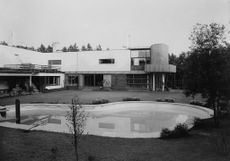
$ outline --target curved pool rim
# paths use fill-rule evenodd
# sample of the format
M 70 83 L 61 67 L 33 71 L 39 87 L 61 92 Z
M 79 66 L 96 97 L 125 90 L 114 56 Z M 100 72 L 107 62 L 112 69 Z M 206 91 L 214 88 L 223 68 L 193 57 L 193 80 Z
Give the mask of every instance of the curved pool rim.
M 100 107 L 100 111 L 101 110 L 104 108 L 101 107 L 105 107 L 117 105 L 132 104 L 130 103 L 141 104 L 146 103 L 150 104 L 155 103 L 153 104 L 177 105 L 183 107 L 190 107 L 192 108 L 201 110 L 205 112 L 211 116 L 212 118 L 213 114 L 213 110 L 209 108 L 195 105 L 188 104 L 182 103 L 171 103 L 165 102 L 147 101 L 124 101 L 122 102 L 114 102 L 103 104 L 95 104 L 97 105 L 89 104 L 81 104 L 85 109 L 86 110 L 93 110 Z M 24 110 L 24 108 L 29 106 L 31 109 L 31 106 L 37 107 L 40 106 L 45 106 L 45 107 L 50 109 L 50 108 L 54 110 L 55 109 L 51 108 L 53 106 L 58 107 L 60 108 L 54 108 L 56 109 L 65 111 L 66 109 L 63 108 L 67 108 L 72 104 L 64 104 L 46 103 L 22 103 L 21 106 Z M 6 108 L 7 108 L 8 111 L 10 111 L 13 109 L 15 109 L 15 105 L 5 105 L 7 106 L 2 106 Z M 104 110 L 108 110 L 108 108 L 107 108 Z
M 211 109 L 199 106 L 180 103 L 154 102 L 156 101 L 128 101 L 126 102 L 116 102 L 104 104 L 92 105 L 81 105 L 83 106 L 85 111 L 90 113 L 97 114 L 102 115 L 100 114 L 108 115 L 119 112 L 125 112 L 130 111 L 132 114 L 131 110 L 132 111 L 140 113 L 137 111 L 144 112 L 153 111 L 158 112 L 156 111 L 164 112 L 168 112 L 177 113 L 178 111 L 183 115 L 188 115 L 188 114 L 194 118 L 207 119 L 212 117 L 213 115 L 213 110 Z M 46 113 L 47 112 L 54 116 L 58 113 L 62 115 L 63 116 L 65 116 L 61 114 L 66 114 L 66 113 L 69 109 L 70 104 L 53 104 L 41 103 L 38 103 L 34 104 L 21 104 L 21 111 L 25 111 L 32 112 L 32 114 L 34 109 L 34 113 L 36 116 L 36 111 L 40 111 L 41 113 L 45 112 Z M 151 136 L 148 134 L 143 134 L 135 133 L 130 135 L 136 135 L 134 136 L 117 136 L 120 134 L 113 134 L 115 135 L 107 134 L 99 135 L 99 136 L 127 138 L 155 138 L 159 137 L 160 131 L 158 132 L 150 132 Z M 15 105 L 4 106 L 8 109 L 8 112 L 14 112 L 15 110 Z M 19 124 L 12 125 L 12 123 L 10 124 L 11 128 L 18 128 L 23 124 L 17 125 Z M 193 123 L 194 122 L 190 120 L 188 123 L 188 127 L 192 129 Z M 47 129 L 43 131 L 51 131 L 53 130 Z M 89 133 L 91 135 L 97 135 L 99 134 Z M 57 130 L 52 132 L 62 132 Z M 145 115 L 140 114 L 145 118 Z M 39 130 L 39 128 L 37 129 L 33 129 L 35 130 Z M 153 106 L 153 105 L 157 105 L 158 106 Z M 174 108 L 173 106 L 175 106 L 175 110 Z M 28 128 L 28 126 L 24 128 Z M 42 129 L 40 128 L 40 130 L 44 130 Z M 147 105 L 149 106 L 144 106 Z M 166 106 L 169 105 L 171 106 Z M 152 106 L 153 108 L 150 107 Z M 56 113 L 54 112 L 57 111 Z M 199 117 L 194 117 L 197 116 Z M 2 127 L 1 123 L 0 124 Z

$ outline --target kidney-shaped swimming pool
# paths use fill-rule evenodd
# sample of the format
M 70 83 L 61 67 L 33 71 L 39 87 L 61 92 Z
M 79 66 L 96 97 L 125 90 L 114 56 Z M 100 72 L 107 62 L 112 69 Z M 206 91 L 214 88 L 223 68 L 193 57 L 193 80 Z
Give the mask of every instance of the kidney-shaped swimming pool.
M 85 127 L 85 134 L 113 137 L 132 138 L 146 138 L 159 137 L 160 133 L 163 128 L 173 129 L 178 123 L 186 123 L 191 128 L 195 117 L 196 118 L 205 119 L 212 117 L 213 113 L 213 110 L 198 106 L 184 104 L 143 101 L 139 102 L 121 102 L 98 105 L 83 105 L 84 109 L 88 116 Z M 33 130 L 40 130 L 60 132 L 69 132 L 65 115 L 69 109 L 67 104 L 21 104 L 21 123 L 26 128 Z M 11 125 L 15 120 L 15 111 L 13 106 L 9 106 L 6 119 L 0 121 L 0 126 L 4 126 Z

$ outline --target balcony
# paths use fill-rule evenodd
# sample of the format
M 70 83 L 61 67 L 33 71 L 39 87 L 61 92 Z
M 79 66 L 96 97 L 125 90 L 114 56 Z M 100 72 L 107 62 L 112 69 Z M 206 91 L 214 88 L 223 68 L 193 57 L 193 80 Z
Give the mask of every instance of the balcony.
M 146 64 L 145 67 L 145 72 L 163 72 L 172 73 L 176 73 L 176 67 L 175 65 L 165 64 Z
M 31 73 L 29 72 L 37 73 L 41 72 L 50 73 L 60 72 L 60 68 L 58 67 L 53 66 L 49 65 L 41 65 L 28 63 L 25 63 L 21 64 L 5 64 L 3 68 L 1 68 L 0 72 L 20 72 L 18 73 L 22 72 Z
M 131 70 L 134 71 L 144 71 L 145 67 L 144 65 L 131 65 Z

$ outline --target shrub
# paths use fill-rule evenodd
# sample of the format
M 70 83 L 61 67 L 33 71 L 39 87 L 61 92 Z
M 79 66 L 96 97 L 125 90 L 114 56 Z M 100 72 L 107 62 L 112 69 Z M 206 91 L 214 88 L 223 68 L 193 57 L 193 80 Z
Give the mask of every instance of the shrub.
M 189 104 L 201 106 L 205 106 L 205 104 L 201 102 L 196 100 L 193 100 L 189 102 L 191 103 Z
M 156 99 L 157 102 L 164 102 L 164 100 L 160 98 Z
M 126 97 L 128 98 L 124 98 L 121 100 L 126 101 L 140 101 L 140 98 L 132 97 Z
M 102 100 L 94 100 L 93 99 L 92 104 L 102 104 L 109 103 L 109 100 L 105 99 L 100 99 Z
M 163 128 L 160 135 L 160 138 L 165 139 L 176 138 L 188 136 L 189 134 L 188 128 L 186 124 L 181 124 L 181 123 L 177 125 L 176 126 L 174 129 L 175 130 L 170 130 L 167 128 Z
M 189 134 L 188 130 L 188 126 L 185 124 L 178 124 L 174 129 L 174 136 L 177 137 L 182 137 L 190 135 Z
M 167 128 L 163 128 L 160 135 L 160 138 L 170 138 L 171 135 L 172 137 L 172 131 Z
M 159 98 L 155 100 L 158 102 L 169 102 L 174 103 L 176 101 L 174 99 L 170 98 L 163 99 Z
M 174 103 L 175 101 L 175 100 L 171 98 L 167 98 L 163 101 L 168 102 Z

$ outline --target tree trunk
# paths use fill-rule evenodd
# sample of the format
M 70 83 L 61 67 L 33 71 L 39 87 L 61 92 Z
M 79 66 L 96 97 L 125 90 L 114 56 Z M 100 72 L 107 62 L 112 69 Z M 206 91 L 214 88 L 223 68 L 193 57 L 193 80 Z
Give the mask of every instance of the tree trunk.
M 76 161 L 78 161 L 78 146 L 77 139 L 78 138 L 74 137 L 74 143 L 75 153 Z
M 215 127 L 219 127 L 219 122 L 218 113 L 219 113 L 218 109 L 217 105 L 218 106 L 216 103 L 216 99 L 213 99 L 213 103 L 212 104 L 214 111 L 214 125 Z
M 76 146 L 75 147 L 75 153 L 76 161 L 78 161 L 78 150 Z

